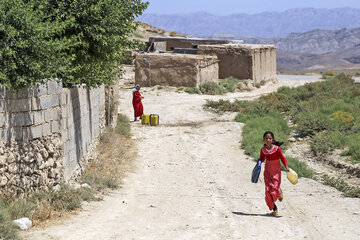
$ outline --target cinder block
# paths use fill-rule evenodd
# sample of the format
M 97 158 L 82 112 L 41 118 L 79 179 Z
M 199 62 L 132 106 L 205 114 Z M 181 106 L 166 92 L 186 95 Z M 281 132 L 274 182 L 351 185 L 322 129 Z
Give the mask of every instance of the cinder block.
M 31 112 L 33 117 L 33 124 L 36 125 L 42 124 L 44 121 L 44 111 L 39 110 L 37 111 L 33 111 Z
M 36 97 L 34 97 L 30 99 L 31 103 L 31 110 L 33 111 L 42 110 L 40 98 Z
M 29 130 L 30 132 L 30 136 L 34 139 L 39 138 L 43 136 L 42 131 L 43 127 L 42 129 L 42 124 L 38 125 L 35 125 L 31 126 Z
M 9 124 L 12 126 L 20 127 L 21 126 L 28 126 L 33 124 L 33 116 L 29 113 L 31 112 L 21 112 L 19 113 L 14 113 L 10 115 L 9 116 Z
M 11 110 L 14 112 L 20 112 L 27 111 L 31 111 L 32 106 L 31 101 L 32 100 L 27 98 L 25 99 L 12 99 L 11 102 Z
M 61 132 L 61 128 L 60 121 L 52 121 L 51 124 L 51 132 L 54 133 L 59 133 Z
M 54 120 L 54 110 L 55 109 L 52 108 L 44 110 L 44 120 L 45 122 L 49 122 Z
M 57 95 L 52 95 L 48 96 L 45 96 L 40 98 L 40 104 L 42 109 L 45 110 L 43 109 L 48 109 L 54 107 L 59 106 L 59 96 Z
M 22 136 L 23 140 L 24 141 L 29 141 L 33 140 L 33 137 L 31 131 L 31 127 L 29 126 L 27 127 L 23 127 L 23 138 Z
M 58 83 L 56 81 L 52 80 L 50 81 L 48 81 L 47 84 L 47 94 L 50 95 L 57 94 L 59 93 L 58 88 Z
M 42 124 L 42 132 L 43 136 L 46 136 L 51 134 L 51 123 L 49 122 L 45 122 L 47 123 Z
M 47 84 L 37 84 L 34 88 L 34 97 L 39 97 L 47 95 Z

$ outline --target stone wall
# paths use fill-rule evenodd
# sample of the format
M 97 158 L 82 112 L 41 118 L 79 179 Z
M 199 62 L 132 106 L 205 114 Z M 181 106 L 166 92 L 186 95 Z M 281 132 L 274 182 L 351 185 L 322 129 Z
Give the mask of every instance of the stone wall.
M 62 88 L 62 82 L 50 81 L 46 84 L 28 89 L 14 91 L 0 86 L 0 193 L 13 196 L 45 187 L 53 186 L 77 174 L 78 170 L 85 165 L 87 152 L 105 124 L 105 95 L 103 86 L 91 90 L 84 87 Z
M 216 56 L 203 56 L 186 54 L 156 53 L 137 54 L 135 61 L 135 82 L 145 86 L 163 85 L 180 87 L 181 86 L 198 87 L 202 84 L 209 81 L 218 82 L 218 61 Z
M 250 79 L 254 80 L 254 84 L 259 83 L 262 81 L 268 81 L 276 78 L 276 48 L 272 45 L 261 45 L 239 44 L 226 44 L 222 45 L 198 45 L 198 54 L 207 55 L 214 55 L 218 57 L 219 61 L 219 78 L 223 79 L 231 76 L 240 79 Z

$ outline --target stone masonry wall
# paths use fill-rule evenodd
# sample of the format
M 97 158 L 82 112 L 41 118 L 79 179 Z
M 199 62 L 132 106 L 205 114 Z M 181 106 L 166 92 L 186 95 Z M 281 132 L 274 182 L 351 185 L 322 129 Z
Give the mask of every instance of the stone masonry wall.
M 46 84 L 24 90 L 10 90 L 0 86 L 0 194 L 11 196 L 19 195 L 26 192 L 53 186 L 77 174 L 76 170 L 86 163 L 86 155 L 95 139 L 105 124 L 105 100 L 104 86 L 92 90 L 82 87 L 76 87 L 69 89 L 62 89 L 62 82 L 50 81 Z

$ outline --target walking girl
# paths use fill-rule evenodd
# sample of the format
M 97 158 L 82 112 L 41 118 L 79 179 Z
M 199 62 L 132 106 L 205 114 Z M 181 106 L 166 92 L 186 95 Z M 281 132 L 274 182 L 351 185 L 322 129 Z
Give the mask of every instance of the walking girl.
M 282 153 L 280 146 L 284 143 L 275 141 L 274 134 L 270 131 L 268 131 L 263 134 L 264 146 L 261 148 L 259 161 L 260 159 L 262 163 L 266 160 L 264 175 L 265 185 L 265 197 L 266 203 L 270 210 L 273 211 L 269 214 L 273 216 L 278 216 L 278 209 L 275 203 L 277 200 L 282 201 L 283 197 L 282 191 L 280 187 L 281 181 L 281 170 L 280 159 L 288 172 L 289 168 L 286 159 Z
M 133 92 L 133 98 L 132 102 L 134 110 L 134 121 L 139 121 L 140 118 L 143 114 L 143 106 L 141 101 L 143 98 L 140 93 L 139 91 L 141 87 L 140 84 L 136 84 L 134 89 Z

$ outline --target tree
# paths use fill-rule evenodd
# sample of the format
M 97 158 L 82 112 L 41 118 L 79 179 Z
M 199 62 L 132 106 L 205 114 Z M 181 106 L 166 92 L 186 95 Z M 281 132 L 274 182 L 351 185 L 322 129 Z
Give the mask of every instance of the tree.
M 31 85 L 46 78 L 55 77 L 62 79 L 64 84 L 68 86 L 83 83 L 91 87 L 104 83 L 112 83 L 121 63 L 125 58 L 127 50 L 139 47 L 141 43 L 128 39 L 137 26 L 134 19 L 146 9 L 148 3 L 140 0 L 1 0 L 0 13 L 3 20 L 0 26 L 0 52 L 0 66 L 6 70 L 0 69 L 0 80 L 5 86 L 19 87 Z M 9 10 L 14 13 L 9 15 Z
M 37 82 L 44 82 L 48 78 L 56 77 L 60 63 L 65 64 L 70 61 L 60 51 L 64 46 L 61 41 L 53 41 L 52 36 L 60 29 L 54 24 L 43 20 L 41 11 L 35 9 L 32 2 L 25 2 L 21 0 L 0 0 L 0 83 L 7 87 L 19 88 L 33 85 Z

